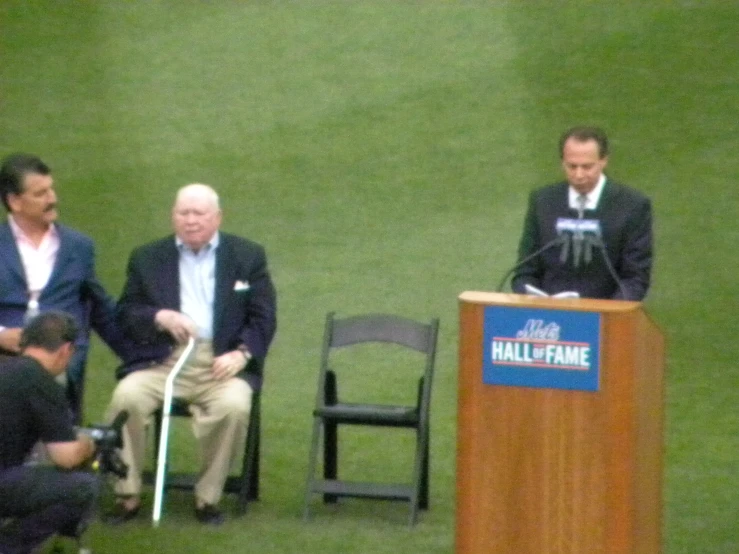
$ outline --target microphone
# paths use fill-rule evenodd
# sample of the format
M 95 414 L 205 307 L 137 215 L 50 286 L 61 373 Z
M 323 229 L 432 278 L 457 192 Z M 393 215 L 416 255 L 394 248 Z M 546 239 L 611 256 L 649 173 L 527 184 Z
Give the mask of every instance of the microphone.
M 560 257 L 560 263 L 565 264 L 569 256 L 570 247 L 572 251 L 572 263 L 575 268 L 579 267 L 582 259 L 587 266 L 592 260 L 592 247 L 596 245 L 592 241 L 593 237 L 601 237 L 601 228 L 599 220 L 587 219 L 558 218 L 555 226 L 558 236 L 566 237 Z
M 560 228 L 570 234 L 573 242 L 573 257 L 579 256 L 581 251 L 585 265 L 592 263 L 592 248 L 594 247 L 599 250 L 610 275 L 619 288 L 620 292 L 624 299 L 628 299 L 626 290 L 613 265 L 608 255 L 602 235 L 600 221 L 593 219 L 584 219 L 570 220 L 562 219 L 557 222 L 558 233 Z M 579 260 L 577 257 L 574 261 L 574 267 L 579 267 Z
M 546 243 L 545 245 L 518 261 L 505 273 L 498 286 L 495 292 L 501 292 L 508 278 L 519 268 L 524 264 L 530 261 L 540 255 L 547 250 L 558 245 L 562 245 L 563 250 L 568 247 L 569 242 L 567 236 L 558 234 L 556 238 Z
M 581 231 L 576 231 L 571 234 L 573 259 L 573 265 L 576 269 L 579 267 L 583 248 L 584 236 Z

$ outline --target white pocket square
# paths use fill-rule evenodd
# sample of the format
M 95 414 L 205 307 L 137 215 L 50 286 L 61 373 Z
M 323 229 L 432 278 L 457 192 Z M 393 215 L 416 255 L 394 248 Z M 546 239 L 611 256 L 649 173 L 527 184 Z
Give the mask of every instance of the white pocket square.
M 243 281 L 237 280 L 234 285 L 233 291 L 237 292 L 241 292 L 249 290 L 250 288 L 248 281 Z

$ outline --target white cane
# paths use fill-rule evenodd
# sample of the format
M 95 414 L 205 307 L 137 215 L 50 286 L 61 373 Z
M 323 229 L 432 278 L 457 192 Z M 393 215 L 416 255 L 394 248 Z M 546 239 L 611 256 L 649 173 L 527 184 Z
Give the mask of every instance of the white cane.
M 153 526 L 158 527 L 161 516 L 161 512 L 164 490 L 164 482 L 166 470 L 166 466 L 168 439 L 168 435 L 170 423 L 170 416 L 173 398 L 174 381 L 192 352 L 195 344 L 194 338 L 190 337 L 184 350 L 166 379 L 162 411 L 162 421 L 158 453 L 154 505 L 152 517 Z

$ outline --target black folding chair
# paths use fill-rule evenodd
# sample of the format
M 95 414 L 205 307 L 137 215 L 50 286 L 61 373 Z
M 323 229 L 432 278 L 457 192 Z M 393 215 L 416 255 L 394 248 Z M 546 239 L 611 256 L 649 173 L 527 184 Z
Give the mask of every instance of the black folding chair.
M 312 495 L 316 493 L 322 494 L 324 502 L 336 502 L 338 497 L 368 498 L 407 501 L 410 505 L 409 525 L 416 523 L 418 509 L 427 509 L 429 504 L 429 416 L 439 319 L 424 323 L 388 314 L 372 314 L 336 319 L 333 313 L 328 313 L 326 320 L 315 409 L 313 413 L 314 421 L 305 498 L 304 519 L 308 520 Z M 421 362 L 416 368 L 394 367 L 393 371 L 415 369 L 419 376 L 418 383 L 414 401 L 404 405 L 343 402 L 339 401 L 337 368 L 330 365 L 336 350 L 368 343 L 391 343 L 421 353 Z M 341 480 L 338 476 L 338 425 L 356 425 L 413 429 L 417 437 L 411 483 L 393 483 L 361 482 Z M 323 478 L 316 478 L 317 457 L 322 436 L 323 438 Z M 343 368 L 342 373 L 371 371 L 369 368 L 353 366 Z M 384 379 L 383 375 L 375 373 L 375 379 Z

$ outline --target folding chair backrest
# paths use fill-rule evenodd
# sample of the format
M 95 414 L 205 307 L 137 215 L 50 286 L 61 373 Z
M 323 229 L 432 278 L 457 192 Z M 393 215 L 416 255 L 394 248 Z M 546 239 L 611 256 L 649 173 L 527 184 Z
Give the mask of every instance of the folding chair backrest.
M 435 360 L 435 354 L 439 322 L 437 318 L 426 323 L 391 314 L 365 314 L 343 318 L 335 318 L 335 312 L 327 313 L 321 368 L 318 387 L 319 391 L 325 391 L 327 375 L 331 370 L 338 369 L 333 363 L 337 360 L 330 361 L 332 350 L 338 355 L 340 349 L 367 344 L 395 344 L 408 349 L 409 354 L 414 351 L 425 355 L 425 367 L 418 368 L 415 363 L 408 365 L 392 365 L 397 367 L 417 368 L 422 370 L 423 380 L 423 389 L 420 402 L 425 405 L 429 403 Z M 316 404 L 320 406 L 329 399 L 319 392 Z M 402 390 L 391 388 L 384 393 L 395 394 L 402 394 Z M 343 391 L 350 396 L 354 395 L 349 389 L 356 390 L 351 386 Z M 360 365 L 353 367 L 361 368 L 364 366 Z
M 434 336 L 429 325 L 394 315 L 375 314 L 356 316 L 343 319 L 334 319 L 332 313 L 328 315 L 331 323 L 331 332 L 328 346 L 332 348 L 338 348 L 360 343 L 373 342 L 385 342 L 394 343 L 423 352 L 428 352 L 433 345 Z

